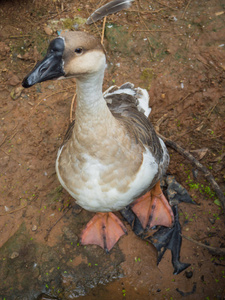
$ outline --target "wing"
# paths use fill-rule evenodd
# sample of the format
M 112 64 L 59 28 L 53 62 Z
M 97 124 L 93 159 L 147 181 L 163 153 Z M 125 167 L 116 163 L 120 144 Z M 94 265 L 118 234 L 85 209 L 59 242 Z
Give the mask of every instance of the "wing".
M 139 88 L 135 89 L 131 83 L 127 83 L 119 87 L 113 87 L 108 90 L 104 93 L 104 97 L 107 103 L 110 110 L 116 119 L 117 119 L 126 126 L 128 133 L 135 138 L 136 142 L 148 147 L 158 163 L 163 160 L 163 150 L 160 142 L 151 123 L 147 117 L 149 114 L 148 101 L 148 96 L 147 91 Z

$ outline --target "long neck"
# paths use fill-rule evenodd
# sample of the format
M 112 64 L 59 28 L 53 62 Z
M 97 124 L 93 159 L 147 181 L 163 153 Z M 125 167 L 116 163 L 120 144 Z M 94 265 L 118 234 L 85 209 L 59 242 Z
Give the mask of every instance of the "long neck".
M 92 75 L 85 75 L 85 77 L 77 79 L 77 103 L 75 115 L 75 120 L 74 133 L 73 137 L 81 143 L 81 141 L 87 143 L 88 140 L 91 144 L 94 139 L 98 140 L 105 137 L 115 126 L 116 120 L 111 113 L 107 105 L 102 93 L 102 87 L 104 74 L 104 70 L 102 70 Z
M 102 114 L 103 111 L 108 110 L 107 106 L 103 97 L 102 91 L 102 87 L 104 75 L 104 70 L 101 70 L 93 74 L 89 74 L 77 79 L 77 90 L 76 88 L 77 95 L 77 99 L 76 118 L 84 117 L 89 116 L 89 117 L 97 114 Z

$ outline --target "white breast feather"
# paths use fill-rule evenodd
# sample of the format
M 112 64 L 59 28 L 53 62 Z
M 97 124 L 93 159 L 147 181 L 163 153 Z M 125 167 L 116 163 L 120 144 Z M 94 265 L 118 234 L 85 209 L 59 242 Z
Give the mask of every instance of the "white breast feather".
M 80 173 L 85 173 L 85 177 L 88 177 L 88 180 L 85 184 L 82 189 L 76 189 L 76 194 L 72 192 L 68 188 L 63 180 L 60 175 L 58 166 L 58 162 L 62 149 L 62 147 L 58 153 L 56 164 L 56 170 L 59 180 L 63 187 L 67 190 L 80 206 L 89 211 L 97 212 L 101 212 L 116 211 L 121 209 L 128 205 L 144 191 L 150 184 L 158 171 L 158 166 L 153 157 L 150 151 L 146 147 L 146 150 L 143 154 L 143 162 L 137 174 L 135 179 L 130 183 L 128 191 L 124 193 L 119 192 L 116 188 L 110 188 L 110 183 L 108 183 L 108 188 L 106 191 L 102 190 L 102 186 L 99 185 L 101 169 L 107 167 L 107 166 L 100 165 L 99 162 L 91 157 L 86 157 L 86 165 Z

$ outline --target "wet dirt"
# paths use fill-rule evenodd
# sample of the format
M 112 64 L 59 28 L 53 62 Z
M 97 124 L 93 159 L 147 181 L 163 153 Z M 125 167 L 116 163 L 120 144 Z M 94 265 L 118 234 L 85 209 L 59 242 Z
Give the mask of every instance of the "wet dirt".
M 22 79 L 46 52 L 48 42 L 64 28 L 86 30 L 98 36 L 102 29 L 102 22 L 89 26 L 82 23 L 99 4 L 95 1 L 86 2 L 78 1 L 49 1 L 1 1 L 0 12 L 0 71 L 1 75 L 0 90 L 0 271 L 0 299 L 90 299 L 212 299 L 225 299 L 225 267 L 224 256 L 214 256 L 206 249 L 183 238 L 180 261 L 192 264 L 189 268 L 178 275 L 173 275 L 170 251 L 166 252 L 161 262 L 157 267 L 157 253 L 152 245 L 136 237 L 127 224 L 128 234 L 121 239 L 108 255 L 98 246 L 82 246 L 79 242 L 80 233 L 93 214 L 80 209 L 58 182 L 55 171 L 55 158 L 69 123 L 70 105 L 75 89 L 75 80 L 51 81 L 36 85 L 28 90 L 21 88 Z M 224 147 L 225 115 L 225 26 L 225 6 L 222 0 L 202 1 L 190 1 L 178 0 L 149 2 L 144 0 L 133 3 L 130 10 L 107 17 L 104 44 L 107 55 L 108 66 L 105 73 L 104 90 L 113 84 L 119 85 L 129 81 L 148 90 L 152 109 L 150 118 L 161 134 L 171 139 L 196 156 L 212 173 L 221 189 L 225 191 Z M 187 190 L 198 205 L 179 204 L 179 214 L 183 235 L 210 246 L 224 248 L 224 216 L 212 188 L 201 172 L 197 172 L 190 162 L 169 147 L 171 162 L 168 170 Z

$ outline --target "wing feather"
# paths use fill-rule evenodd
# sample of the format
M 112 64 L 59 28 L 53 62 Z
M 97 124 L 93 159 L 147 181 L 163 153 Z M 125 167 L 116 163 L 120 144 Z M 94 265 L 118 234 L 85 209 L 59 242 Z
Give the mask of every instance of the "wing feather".
M 89 25 L 101 19 L 110 14 L 111 14 L 115 13 L 124 9 L 128 9 L 131 5 L 131 3 L 135 0 L 115 0 L 108 3 L 96 10 L 91 15 L 88 19 L 87 18 L 86 24 Z

